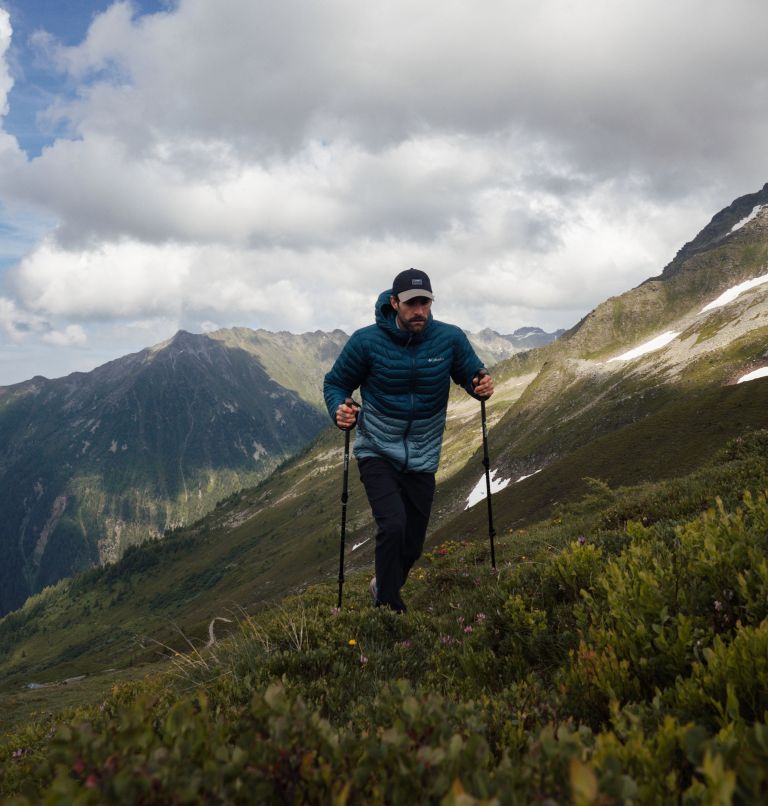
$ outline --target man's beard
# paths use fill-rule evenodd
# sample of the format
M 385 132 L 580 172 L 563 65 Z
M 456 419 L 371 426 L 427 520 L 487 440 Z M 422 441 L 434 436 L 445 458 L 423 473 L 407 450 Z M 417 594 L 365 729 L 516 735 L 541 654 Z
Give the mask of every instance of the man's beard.
M 427 321 L 426 318 L 419 317 L 415 317 L 408 320 L 403 320 L 401 317 L 401 322 L 406 330 L 411 331 L 411 332 L 423 329 L 423 328 Z

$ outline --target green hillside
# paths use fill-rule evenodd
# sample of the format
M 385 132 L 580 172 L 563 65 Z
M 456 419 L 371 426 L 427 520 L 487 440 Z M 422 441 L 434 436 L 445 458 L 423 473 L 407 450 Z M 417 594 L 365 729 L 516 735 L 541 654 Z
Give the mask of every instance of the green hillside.
M 305 446 L 327 422 L 327 415 L 312 401 L 275 381 L 253 353 L 222 340 L 180 332 L 166 343 L 117 360 L 91 371 L 53 380 L 40 378 L 0 390 L 0 549 L 0 615 L 21 605 L 28 595 L 93 565 L 116 560 L 131 545 L 162 536 L 166 529 L 197 520 L 233 491 L 259 483 L 283 460 Z M 284 368 L 280 378 L 287 383 L 307 373 L 291 365 L 290 339 L 283 344 Z M 325 349 L 325 359 L 315 361 L 316 372 L 329 366 L 341 340 L 328 337 L 316 347 Z M 293 337 L 297 352 L 306 351 L 302 337 Z
M 498 573 L 490 571 L 485 542 L 446 542 L 431 552 L 408 584 L 410 612 L 402 617 L 371 607 L 363 574 L 349 580 L 343 610 L 335 610 L 335 584 L 322 583 L 251 616 L 242 613 L 230 636 L 207 650 L 199 646 L 168 652 L 164 672 L 143 682 L 126 682 L 100 694 L 92 706 L 38 719 L 0 738 L 0 791 L 18 802 L 199 802 L 447 802 L 703 803 L 760 802 L 768 792 L 768 501 L 768 431 L 758 431 L 733 441 L 703 469 L 676 480 L 613 490 L 600 486 L 550 520 L 523 530 L 505 530 L 497 542 Z

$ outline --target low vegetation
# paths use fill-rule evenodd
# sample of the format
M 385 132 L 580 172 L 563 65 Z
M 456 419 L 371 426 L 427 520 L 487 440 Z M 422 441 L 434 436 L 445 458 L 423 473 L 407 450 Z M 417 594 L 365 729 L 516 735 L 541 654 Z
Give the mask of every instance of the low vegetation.
M 0 792 L 14 803 L 328 802 L 347 803 L 433 802 L 718 803 L 765 801 L 768 794 L 768 431 L 734 440 L 706 474 L 618 491 L 592 478 L 587 496 L 534 528 L 504 532 L 497 544 L 498 571 L 491 570 L 484 542 L 446 542 L 426 555 L 407 584 L 409 613 L 402 617 L 370 607 L 366 578 L 356 574 L 347 584 L 343 609 L 335 609 L 335 586 L 322 584 L 258 614 L 240 613 L 234 632 L 211 648 L 167 649 L 172 671 L 152 679 L 115 685 L 96 705 L 45 717 L 0 738 Z

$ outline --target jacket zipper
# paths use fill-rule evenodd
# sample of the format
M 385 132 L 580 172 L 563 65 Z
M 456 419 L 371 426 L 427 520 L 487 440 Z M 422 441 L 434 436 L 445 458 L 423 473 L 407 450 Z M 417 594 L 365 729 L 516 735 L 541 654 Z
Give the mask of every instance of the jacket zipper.
M 410 376 L 410 414 L 409 421 L 403 436 L 405 455 L 405 460 L 403 470 L 407 472 L 409 461 L 409 448 L 407 439 L 410 431 L 414 416 L 415 408 L 415 395 L 414 391 L 415 379 L 415 353 L 413 352 L 412 337 L 411 333 L 406 344 L 406 348 L 410 350 L 411 371 Z

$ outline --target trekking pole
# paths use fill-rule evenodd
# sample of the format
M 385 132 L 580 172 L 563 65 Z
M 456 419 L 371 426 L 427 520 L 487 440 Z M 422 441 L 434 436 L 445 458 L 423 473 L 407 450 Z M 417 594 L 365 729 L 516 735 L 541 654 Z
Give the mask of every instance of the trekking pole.
M 489 534 L 491 557 L 491 563 L 493 570 L 496 570 L 495 550 L 494 541 L 496 532 L 493 523 L 493 519 L 491 495 L 490 466 L 488 447 L 488 442 L 486 412 L 486 401 L 484 397 L 481 400 L 481 412 L 483 443 L 483 463 L 485 470 L 488 512 Z M 488 374 L 487 370 L 481 369 L 478 373 L 478 379 Z
M 343 482 L 341 498 L 342 507 L 341 524 L 338 588 L 338 608 L 342 607 L 342 597 L 344 578 L 344 561 L 347 507 L 350 446 L 350 433 L 353 426 L 345 429 L 345 437 L 343 467 Z M 350 397 L 345 400 L 345 405 L 357 405 Z

